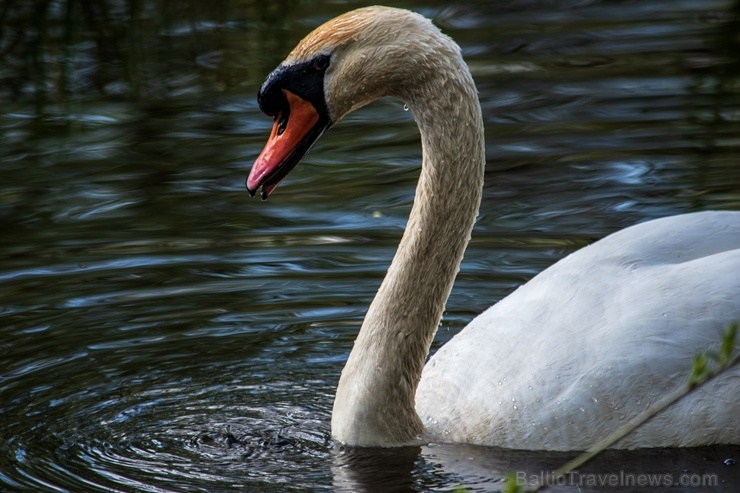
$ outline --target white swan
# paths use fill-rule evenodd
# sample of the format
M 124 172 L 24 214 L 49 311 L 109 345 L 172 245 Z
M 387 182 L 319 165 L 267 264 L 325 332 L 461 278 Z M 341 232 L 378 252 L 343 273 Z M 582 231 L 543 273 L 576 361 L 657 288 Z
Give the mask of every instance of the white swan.
M 396 96 L 410 107 L 421 132 L 423 162 L 414 204 L 399 248 L 364 321 L 338 385 L 332 418 L 332 435 L 342 443 L 359 446 L 398 446 L 430 441 L 461 442 L 525 449 L 573 450 L 586 448 L 678 385 L 687 376 L 693 354 L 718 343 L 722 331 L 740 316 L 740 212 L 705 212 L 660 219 L 622 230 L 564 259 L 479 316 L 424 364 L 478 213 L 485 165 L 483 126 L 476 88 L 458 46 L 422 16 L 399 9 L 372 7 L 346 13 L 311 32 L 267 78 L 258 95 L 260 108 L 275 119 L 272 134 L 246 180 L 251 195 L 261 187 L 264 200 L 327 128 L 351 111 L 383 96 Z M 617 444 L 621 447 L 656 447 L 740 443 L 740 375 L 736 372 L 721 376 Z

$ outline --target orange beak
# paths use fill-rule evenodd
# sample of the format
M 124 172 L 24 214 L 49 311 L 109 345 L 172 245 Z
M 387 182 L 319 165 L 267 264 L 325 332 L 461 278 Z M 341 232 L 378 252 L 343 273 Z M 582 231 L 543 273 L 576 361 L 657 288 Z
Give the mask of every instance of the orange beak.
M 288 174 L 300 161 L 328 126 L 319 122 L 320 116 L 312 103 L 283 88 L 282 92 L 286 99 L 287 106 L 274 116 L 274 124 L 266 145 L 252 167 L 246 182 L 247 191 L 253 196 L 258 188 L 262 187 L 261 198 L 265 201 L 269 195 Z

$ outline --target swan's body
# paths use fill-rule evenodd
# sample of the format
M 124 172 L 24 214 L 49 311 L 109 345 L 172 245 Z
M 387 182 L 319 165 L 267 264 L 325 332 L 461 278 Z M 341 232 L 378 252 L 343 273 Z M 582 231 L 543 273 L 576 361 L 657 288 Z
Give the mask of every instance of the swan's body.
M 351 111 L 385 95 L 399 97 L 410 107 L 420 128 L 424 157 L 414 205 L 398 251 L 365 319 L 339 383 L 332 418 L 332 435 L 343 443 L 360 446 L 397 446 L 430 441 L 462 442 L 528 449 L 583 449 L 602 437 L 680 384 L 690 370 L 693 354 L 718 344 L 722 331 L 740 316 L 740 212 L 710 212 L 671 217 L 625 229 L 564 259 L 479 316 L 424 364 L 477 214 L 481 195 L 485 157 L 482 117 L 473 81 L 456 44 L 420 15 L 397 9 L 374 7 L 343 14 L 309 34 L 268 78 L 259 93 L 260 107 L 275 118 L 273 133 L 251 172 L 246 185 L 252 194 L 260 187 L 265 199 L 325 130 Z M 736 371 L 720 377 L 617 444 L 622 447 L 656 447 L 740 443 L 740 376 Z
M 716 350 L 722 334 L 732 320 L 740 318 L 740 213 L 734 212 L 704 212 L 655 220 L 622 230 L 560 261 L 476 318 L 467 328 L 437 352 L 426 367 L 416 396 L 419 415 L 433 417 L 428 426 L 431 432 L 453 441 L 494 444 L 515 448 L 582 449 L 598 441 L 685 381 L 694 355 L 707 347 Z M 690 446 L 714 443 L 740 443 L 740 374 L 736 372 L 709 384 L 667 410 L 618 443 L 622 447 Z M 472 415 L 476 417 L 472 427 L 464 417 Z

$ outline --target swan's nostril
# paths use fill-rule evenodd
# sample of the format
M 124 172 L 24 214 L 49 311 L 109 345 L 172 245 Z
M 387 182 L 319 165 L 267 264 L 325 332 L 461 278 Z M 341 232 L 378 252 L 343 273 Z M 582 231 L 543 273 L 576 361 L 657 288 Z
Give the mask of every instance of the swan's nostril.
M 278 137 L 283 134 L 287 128 L 289 115 L 289 111 L 282 111 L 275 117 L 278 121 L 277 132 Z

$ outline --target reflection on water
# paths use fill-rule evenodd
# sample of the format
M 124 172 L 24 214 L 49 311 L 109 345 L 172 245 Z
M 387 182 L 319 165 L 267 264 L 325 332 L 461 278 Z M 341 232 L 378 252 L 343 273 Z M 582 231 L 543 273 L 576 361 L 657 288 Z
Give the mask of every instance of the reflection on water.
M 497 490 L 506 470 L 535 473 L 556 468 L 567 457 L 460 446 L 438 446 L 382 452 L 336 450 L 328 436 L 334 387 L 359 324 L 393 254 L 410 208 L 420 156 L 417 131 L 399 102 L 384 100 L 357 113 L 328 133 L 266 205 L 248 198 L 242 183 L 269 130 L 270 120 L 258 112 L 254 95 L 262 79 L 310 28 L 360 3 L 319 6 L 297 2 L 58 2 L 6 2 L 0 9 L 0 124 L 4 144 L 0 149 L 0 408 L 4 446 L 0 455 L 0 489 L 8 491 L 447 491 L 461 485 L 472 491 Z M 483 309 L 562 256 L 613 231 L 646 219 L 700 209 L 740 209 L 740 94 L 737 1 L 648 1 L 638 2 L 496 2 L 489 5 L 406 2 L 407 6 L 430 16 L 460 43 L 478 84 L 487 127 L 489 165 L 481 215 L 436 342 L 439 346 Z M 588 471 L 717 475 L 717 491 L 737 491 L 740 469 L 723 463 L 740 455 L 732 446 L 697 450 L 607 454 Z M 581 485 L 559 485 L 553 491 L 601 491 Z

